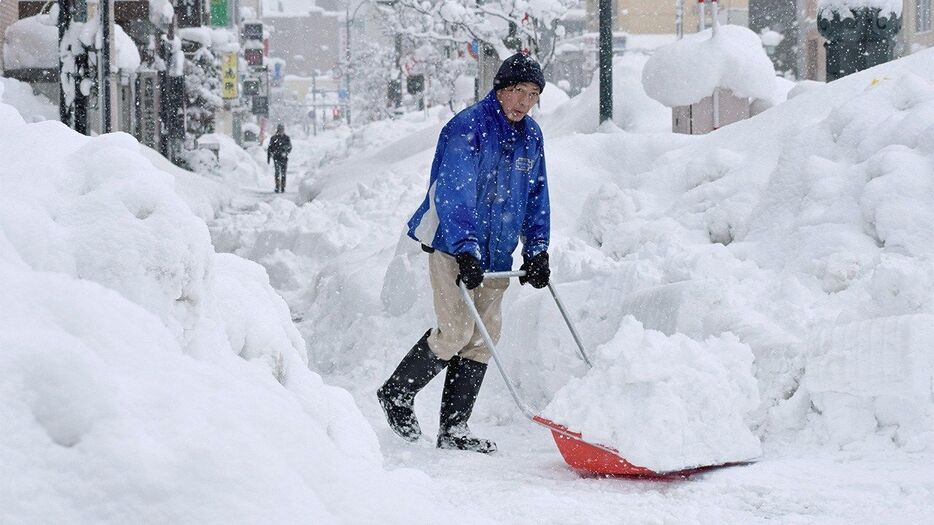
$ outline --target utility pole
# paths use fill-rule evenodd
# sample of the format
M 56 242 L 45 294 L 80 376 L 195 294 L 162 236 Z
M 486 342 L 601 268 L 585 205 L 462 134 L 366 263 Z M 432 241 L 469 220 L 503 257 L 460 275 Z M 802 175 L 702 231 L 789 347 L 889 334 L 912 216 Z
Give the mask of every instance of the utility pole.
M 345 19 L 346 47 L 345 66 L 343 71 L 343 75 L 345 82 L 346 104 L 346 117 L 348 127 L 351 127 L 351 92 L 349 71 L 351 67 L 351 20 L 349 7 L 350 5 L 350 0 L 347 0 L 345 7 Z
M 185 91 L 183 71 L 177 66 L 179 61 L 183 61 L 185 57 L 177 55 L 183 51 L 175 47 L 176 37 L 176 26 L 177 20 L 175 16 L 167 24 L 166 32 L 162 38 L 160 47 L 161 57 L 164 63 L 164 70 L 160 72 L 160 114 L 162 137 L 160 144 L 160 153 L 174 164 L 179 164 L 184 143 L 185 125 Z
M 317 69 L 312 70 L 312 108 L 311 113 L 313 126 L 313 130 L 314 136 L 317 136 L 317 103 L 316 99 L 317 95 L 316 83 Z
M 676 21 L 675 19 L 676 38 L 679 40 L 683 38 L 684 30 L 684 0 L 676 0 Z
M 89 73 L 90 68 L 87 51 L 80 42 L 69 34 L 73 22 L 87 22 L 87 7 L 86 0 L 61 0 L 57 23 L 58 25 L 59 49 L 67 52 L 59 53 L 60 91 L 59 110 L 60 120 L 65 124 L 81 134 L 88 135 L 88 121 L 87 116 L 88 98 L 82 90 L 82 81 Z M 64 63 L 65 56 L 69 62 Z M 71 96 L 69 101 L 69 92 Z
M 102 124 L 101 133 L 110 133 L 112 129 L 112 91 L 113 85 L 111 73 L 112 39 L 111 35 L 114 21 L 111 0 L 99 0 L 101 30 L 102 38 L 102 47 L 99 59 L 100 83 Z
M 612 119 L 613 113 L 612 90 L 612 0 L 599 0 L 599 123 Z
M 70 126 L 71 122 L 72 112 L 71 108 L 66 96 L 66 92 L 64 84 L 70 80 L 73 84 L 74 79 L 67 79 L 62 54 L 59 52 L 59 63 L 60 81 L 61 85 L 59 91 L 59 111 L 60 121 L 65 124 Z M 59 49 L 62 49 L 64 40 L 70 26 L 73 7 L 72 0 L 59 0 L 58 20 L 57 21 Z

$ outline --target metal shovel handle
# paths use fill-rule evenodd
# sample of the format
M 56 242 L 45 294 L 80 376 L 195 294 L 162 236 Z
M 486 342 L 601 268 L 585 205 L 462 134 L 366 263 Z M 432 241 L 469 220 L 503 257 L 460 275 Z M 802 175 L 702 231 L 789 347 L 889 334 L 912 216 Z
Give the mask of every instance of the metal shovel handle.
M 481 334 L 506 385 L 518 408 L 531 420 L 535 421 L 536 415 L 520 397 L 499 356 L 494 343 L 464 283 L 460 281 L 458 285 L 461 291 L 462 297 Z M 589 368 L 592 364 L 586 352 L 578 334 L 565 310 L 564 306 L 551 282 L 549 282 L 548 287 L 578 347 L 581 356 Z M 526 271 L 506 271 L 504 272 L 490 272 L 484 273 L 484 279 L 522 277 L 526 275 Z

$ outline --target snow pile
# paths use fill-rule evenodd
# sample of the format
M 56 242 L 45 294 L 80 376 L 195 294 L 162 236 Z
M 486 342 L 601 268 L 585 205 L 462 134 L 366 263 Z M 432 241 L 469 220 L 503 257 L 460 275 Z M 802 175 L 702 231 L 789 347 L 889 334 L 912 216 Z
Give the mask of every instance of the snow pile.
M 155 167 L 132 138 L 120 133 L 91 138 L 76 134 L 57 122 L 25 123 L 12 107 L 0 103 L 0 241 L 0 418 L 5 422 L 0 441 L 0 463 L 18 474 L 0 495 L 0 522 L 124 523 L 128 521 L 203 523 L 279 522 L 362 523 L 378 514 L 385 523 L 434 522 L 435 504 L 412 495 L 429 492 L 425 476 L 408 471 L 386 474 L 375 436 L 346 392 L 323 384 L 321 377 L 307 369 L 304 342 L 292 324 L 287 306 L 270 288 L 265 270 L 231 255 L 215 255 L 205 225 L 174 192 L 175 178 Z
M 669 107 L 693 104 L 710 95 L 719 87 L 731 90 L 736 96 L 758 99 L 771 99 L 775 88 L 775 73 L 773 65 L 764 50 L 759 36 L 747 28 L 734 25 L 722 25 L 716 36 L 712 36 L 712 28 L 698 33 L 687 35 L 682 39 L 656 50 L 643 69 L 642 80 L 646 93 L 653 99 Z
M 261 187 L 270 184 L 271 178 L 264 166 L 257 161 L 256 156 L 239 146 L 230 136 L 219 133 L 204 134 L 198 138 L 198 144 L 211 145 L 217 148 L 217 156 L 210 150 L 205 148 L 200 148 L 187 152 L 187 160 L 194 171 L 215 177 L 226 184 L 235 187 Z
M 59 116 L 59 109 L 57 105 L 42 95 L 36 95 L 29 84 L 10 78 L 0 77 L 0 102 L 14 107 L 27 122 L 37 122 L 45 120 L 57 120 Z
M 799 451 L 808 446 L 891 448 L 931 451 L 934 410 L 928 332 L 921 327 L 934 313 L 934 187 L 930 175 L 934 157 L 934 53 L 932 49 L 807 90 L 759 115 L 701 137 L 659 133 L 621 132 L 610 125 L 597 131 L 596 101 L 584 93 L 542 117 L 552 199 L 552 275 L 588 348 L 597 348 L 630 337 L 657 342 L 659 360 L 677 343 L 699 350 L 691 356 L 707 370 L 730 370 L 736 384 L 745 385 L 750 370 L 720 365 L 707 341 L 734 337 L 752 351 L 761 404 L 749 415 L 747 405 L 731 407 L 734 422 L 743 416 L 769 452 Z M 406 124 L 381 123 L 381 139 L 316 173 L 318 191 L 310 203 L 265 202 L 213 225 L 218 247 L 261 262 L 288 300 L 308 342 L 313 365 L 354 390 L 364 404 L 410 346 L 433 321 L 424 253 L 401 233 L 406 219 L 424 196 L 438 128 L 413 130 Z M 512 285 L 504 298 L 504 331 L 500 349 L 507 367 L 531 406 L 545 406 L 575 376 L 589 382 L 560 317 L 546 293 Z M 472 419 L 478 424 L 518 424 L 519 417 L 503 385 L 492 375 Z M 670 111 L 645 96 L 646 105 L 635 104 L 637 130 L 661 130 L 670 126 Z M 862 380 L 879 362 L 893 366 L 871 382 Z M 627 316 L 670 338 L 636 332 Z M 624 421 L 594 422 L 606 428 L 622 429 L 629 416 Z M 851 366 L 840 357 L 860 354 Z M 610 363 L 591 374 L 615 368 Z
M 828 436 L 833 443 L 849 444 L 872 438 L 881 427 L 887 429 L 875 439 L 892 440 L 909 451 L 926 450 L 934 440 L 934 405 L 919 401 L 930 398 L 934 373 L 934 356 L 930 350 L 930 344 L 934 339 L 934 316 L 926 314 L 884 317 L 844 324 L 821 332 L 816 352 L 809 357 L 809 370 L 804 379 L 802 390 L 811 394 L 794 398 L 786 405 L 789 410 L 800 411 L 808 397 L 815 413 L 828 416 L 819 418 L 814 414 L 805 415 L 818 433 Z
M 762 453 L 758 438 L 750 431 L 743 418 L 759 405 L 758 387 L 752 372 L 753 356 L 748 346 L 740 342 L 730 333 L 699 342 L 680 334 L 669 337 L 657 331 L 647 330 L 632 317 L 626 317 L 615 337 L 600 348 L 593 362 L 595 368 L 583 378 L 571 380 L 557 395 L 542 415 L 574 430 L 587 429 L 583 439 L 616 449 L 631 464 L 661 472 L 754 459 Z
M 637 53 L 614 57 L 613 70 L 613 123 L 621 129 L 632 132 L 669 132 L 671 125 L 670 110 L 649 97 L 638 79 L 648 57 Z M 549 136 L 553 136 L 571 133 L 592 133 L 597 131 L 598 124 L 596 116 L 599 105 L 599 71 L 595 71 L 591 83 L 580 94 L 569 101 L 557 107 L 542 102 L 542 116 L 535 115 L 536 120 L 546 129 Z M 543 93 L 543 98 L 552 96 L 547 88 Z M 561 90 L 549 88 L 553 91 Z
M 540 99 L 538 104 L 532 108 L 531 114 L 537 120 L 540 114 L 549 113 L 571 100 L 566 92 L 559 87 L 551 83 L 546 83 L 546 89 L 541 94 Z

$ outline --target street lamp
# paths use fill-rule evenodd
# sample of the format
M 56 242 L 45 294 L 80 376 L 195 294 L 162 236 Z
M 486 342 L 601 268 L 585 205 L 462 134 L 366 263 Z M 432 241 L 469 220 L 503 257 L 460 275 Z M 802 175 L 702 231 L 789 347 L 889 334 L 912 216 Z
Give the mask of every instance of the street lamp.
M 610 0 L 600 0 L 598 5 L 599 21 L 599 44 L 598 48 L 599 78 L 599 122 L 602 123 L 607 120 L 612 120 L 613 107 L 612 98 L 612 5 Z

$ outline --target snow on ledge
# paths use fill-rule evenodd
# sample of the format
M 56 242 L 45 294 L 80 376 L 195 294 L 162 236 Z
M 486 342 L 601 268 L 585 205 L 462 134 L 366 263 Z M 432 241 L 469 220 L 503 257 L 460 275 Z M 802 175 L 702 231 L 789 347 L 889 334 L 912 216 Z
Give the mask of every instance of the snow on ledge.
M 642 77 L 643 88 L 651 98 L 669 107 L 693 104 L 712 94 L 717 87 L 729 89 L 737 96 L 758 99 L 769 99 L 775 91 L 775 70 L 764 50 L 759 36 L 747 28 L 734 25 L 720 26 L 717 36 L 713 38 L 711 29 L 686 36 L 682 39 L 658 49 L 644 66 Z
M 835 12 L 842 18 L 851 18 L 853 15 L 853 11 L 863 8 L 870 9 L 879 9 L 880 14 L 891 13 L 897 16 L 901 16 L 902 12 L 903 4 L 902 0 L 818 0 L 818 12 L 820 17 L 831 18 Z
M 3 55 L 3 62 L 7 70 L 38 68 L 43 69 L 54 69 L 59 67 L 58 46 L 58 30 L 55 24 L 48 15 L 38 15 L 18 20 L 7 27 L 5 34 L 0 36 L 4 38 Z

